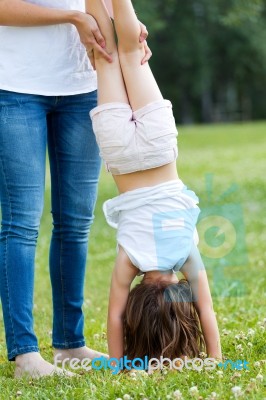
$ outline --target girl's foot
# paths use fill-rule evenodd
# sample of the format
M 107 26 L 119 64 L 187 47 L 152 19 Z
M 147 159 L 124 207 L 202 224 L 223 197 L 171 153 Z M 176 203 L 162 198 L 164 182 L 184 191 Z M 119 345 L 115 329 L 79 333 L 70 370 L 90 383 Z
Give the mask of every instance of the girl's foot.
M 58 375 L 72 376 L 76 376 L 76 374 L 56 367 L 52 364 L 44 360 L 41 355 L 37 352 L 31 352 L 16 356 L 15 362 L 16 366 L 14 374 L 15 378 L 20 378 L 26 376 L 32 378 L 38 378 L 47 376 Z

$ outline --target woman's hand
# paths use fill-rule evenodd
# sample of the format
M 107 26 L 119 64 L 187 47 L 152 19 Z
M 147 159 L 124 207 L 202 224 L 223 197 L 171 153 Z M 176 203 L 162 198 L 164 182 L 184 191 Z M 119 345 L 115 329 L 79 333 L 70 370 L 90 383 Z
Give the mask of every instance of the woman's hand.
M 77 17 L 74 22 L 79 34 L 81 42 L 85 47 L 89 58 L 93 67 L 95 68 L 94 61 L 93 50 L 97 50 L 102 56 L 107 61 L 111 63 L 113 58 L 107 53 L 105 46 L 106 46 L 105 40 L 103 36 L 95 19 L 89 14 L 82 13 L 78 13 Z
M 105 60 L 111 63 L 113 58 L 107 52 L 105 47 L 106 45 L 105 40 L 94 17 L 89 14 L 82 13 L 78 13 L 76 17 L 74 22 L 73 22 L 77 29 L 80 37 L 81 42 L 85 47 L 87 51 L 88 56 L 93 67 L 95 70 L 95 63 L 94 59 L 93 50 L 97 50 L 102 56 Z M 142 64 L 146 63 L 151 57 L 152 53 L 150 49 L 147 44 L 146 40 L 148 36 L 148 32 L 146 27 L 143 23 L 139 22 L 141 30 L 140 39 L 140 43 L 143 43 L 145 52 L 144 58 L 142 60 Z
M 145 39 L 144 44 L 145 55 L 141 62 L 142 65 L 149 61 L 150 57 L 151 59 L 152 53 L 148 45 L 146 40 Z
M 147 43 L 148 31 L 146 27 L 143 23 L 139 21 L 140 26 L 141 30 L 140 39 L 140 43 L 144 43 L 145 56 L 144 57 L 142 60 L 141 64 L 143 65 L 144 64 L 151 58 L 152 54 L 152 53 Z

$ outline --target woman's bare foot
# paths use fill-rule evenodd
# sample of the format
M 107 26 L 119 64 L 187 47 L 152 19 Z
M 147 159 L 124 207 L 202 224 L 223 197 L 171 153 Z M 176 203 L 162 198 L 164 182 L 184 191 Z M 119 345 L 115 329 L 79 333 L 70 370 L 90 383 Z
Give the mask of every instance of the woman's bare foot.
M 33 378 L 38 378 L 47 376 L 58 375 L 73 376 L 77 375 L 73 373 L 56 367 L 52 364 L 44 360 L 41 355 L 37 352 L 31 352 L 16 356 L 15 362 L 16 366 L 14 375 L 16 378 L 20 378 L 26 376 Z
M 105 357 L 106 358 L 110 358 L 107 354 L 96 351 L 85 346 L 83 346 L 83 347 L 71 349 L 54 349 L 54 357 L 55 365 L 62 363 L 65 365 L 65 363 L 69 362 L 74 359 L 76 359 L 82 362 L 83 360 L 87 359 L 91 360 L 95 358 Z

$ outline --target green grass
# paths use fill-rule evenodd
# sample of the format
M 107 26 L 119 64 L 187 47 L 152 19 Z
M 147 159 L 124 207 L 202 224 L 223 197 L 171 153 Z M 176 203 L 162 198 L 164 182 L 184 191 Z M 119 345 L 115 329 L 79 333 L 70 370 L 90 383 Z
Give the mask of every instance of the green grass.
M 219 260 L 216 267 L 206 260 L 221 336 L 224 356 L 233 360 L 244 359 L 249 362 L 249 371 L 232 371 L 228 369 L 220 377 L 216 371 L 192 371 L 174 372 L 166 371 L 149 376 L 136 377 L 122 374 L 114 376 L 108 371 L 96 371 L 85 373 L 78 379 L 55 378 L 47 378 L 36 381 L 20 380 L 16 381 L 12 378 L 14 366 L 6 361 L 6 354 L 3 328 L 0 332 L 0 399 L 85 399 L 110 399 L 123 398 L 127 394 L 133 399 L 175 399 L 173 392 L 179 389 L 182 393 L 184 399 L 211 399 L 211 393 L 216 391 L 218 400 L 233 399 L 232 387 L 241 386 L 243 399 L 266 399 L 265 363 L 260 360 L 266 360 L 266 322 L 262 322 L 266 317 L 266 277 L 265 270 L 266 214 L 265 210 L 266 188 L 265 174 L 266 170 L 265 143 L 266 135 L 266 122 L 245 124 L 180 127 L 178 168 L 181 179 L 200 196 L 200 205 L 203 210 L 213 206 L 222 209 L 233 202 L 243 211 L 244 239 L 241 244 L 240 252 L 231 257 L 228 265 L 223 268 Z M 115 255 L 115 232 L 105 223 L 101 208 L 103 201 L 117 193 L 110 176 L 102 172 L 95 222 L 91 233 L 90 248 L 85 294 L 84 310 L 86 321 L 85 333 L 88 345 L 102 351 L 107 351 L 106 336 L 106 317 L 110 276 Z M 49 196 L 50 183 L 47 177 L 46 206 L 43 216 L 36 261 L 35 326 L 42 354 L 52 362 L 51 335 L 51 295 L 48 271 L 48 250 L 51 228 Z M 193 386 L 197 386 L 199 393 L 192 396 L 188 390 Z M 254 330 L 254 335 L 247 335 L 250 328 Z M 236 289 L 231 289 L 232 283 L 236 283 Z M 264 375 L 264 380 L 260 380 L 260 375 Z

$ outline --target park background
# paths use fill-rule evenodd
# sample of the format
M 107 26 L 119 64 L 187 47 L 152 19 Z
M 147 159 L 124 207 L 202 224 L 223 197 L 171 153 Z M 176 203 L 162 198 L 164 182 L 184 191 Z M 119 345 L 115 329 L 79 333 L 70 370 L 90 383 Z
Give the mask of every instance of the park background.
M 265 86 L 266 82 L 266 19 L 265 0 L 155 0 L 151 1 L 139 0 L 135 2 L 139 18 L 146 23 L 150 33 L 149 42 L 154 54 L 151 63 L 153 70 L 166 97 L 171 99 L 174 105 L 175 115 L 178 123 L 213 122 L 258 119 L 265 118 L 266 106 Z
M 3 327 L 0 331 L 0 399 L 119 399 L 219 399 L 223 400 L 238 398 L 260 400 L 266 400 L 265 379 L 266 361 L 266 291 L 265 261 L 266 257 L 266 216 L 265 212 L 266 184 L 265 180 L 266 162 L 266 0 L 136 0 L 134 4 L 139 17 L 149 28 L 149 44 L 153 52 L 151 65 L 165 98 L 172 100 L 179 133 L 179 149 L 178 170 L 183 181 L 199 195 L 202 214 L 199 223 L 200 247 L 208 273 L 220 330 L 224 357 L 233 360 L 248 360 L 249 371 L 241 370 L 221 369 L 199 372 L 195 371 L 171 372 L 166 369 L 151 376 L 135 374 L 112 376 L 110 371 L 79 372 L 83 375 L 78 379 L 48 378 L 37 381 L 25 380 L 13 381 L 13 365 L 7 362 Z M 106 317 L 110 277 L 115 254 L 115 232 L 105 222 L 102 211 L 102 203 L 117 193 L 110 176 L 103 169 L 100 180 L 98 201 L 95 211 L 95 220 L 91 233 L 84 306 L 86 323 L 85 334 L 90 346 L 106 352 Z M 52 362 L 51 333 L 51 293 L 48 269 L 48 252 L 52 225 L 50 211 L 50 188 L 49 167 L 47 166 L 45 211 L 43 215 L 36 258 L 36 280 L 34 314 L 36 332 L 39 338 L 41 353 Z

